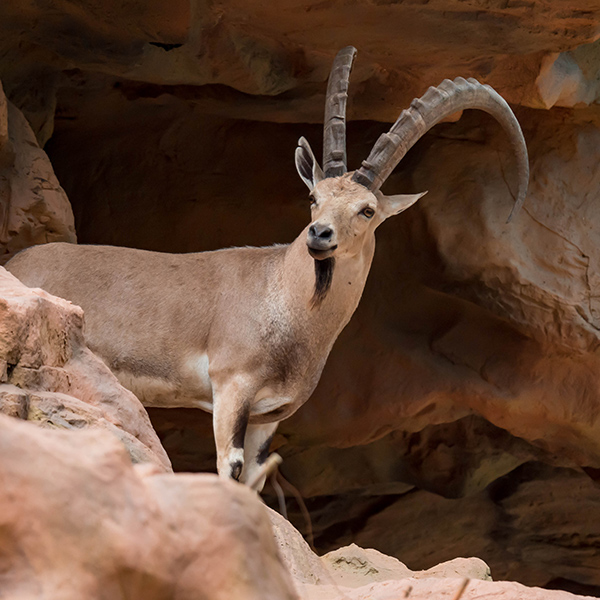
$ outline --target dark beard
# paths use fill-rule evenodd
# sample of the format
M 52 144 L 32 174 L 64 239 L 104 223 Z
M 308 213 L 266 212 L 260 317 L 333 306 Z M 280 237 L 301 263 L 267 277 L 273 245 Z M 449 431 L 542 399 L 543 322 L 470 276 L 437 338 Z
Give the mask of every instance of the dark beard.
M 324 300 L 330 288 L 332 283 L 335 264 L 335 258 L 330 257 L 322 260 L 314 260 L 315 266 L 315 289 L 311 301 L 311 308 L 317 308 Z

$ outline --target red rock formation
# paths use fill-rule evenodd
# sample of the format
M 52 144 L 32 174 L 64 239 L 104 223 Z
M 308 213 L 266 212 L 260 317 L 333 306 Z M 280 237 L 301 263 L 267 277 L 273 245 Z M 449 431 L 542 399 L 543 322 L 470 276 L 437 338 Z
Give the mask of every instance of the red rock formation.
M 484 116 L 466 113 L 459 123 L 439 125 L 410 153 L 388 184 L 388 192 L 430 191 L 415 207 L 381 227 L 373 270 L 359 310 L 337 343 L 314 397 L 282 427 L 276 443 L 285 458 L 283 473 L 308 497 L 321 550 L 357 539 L 402 558 L 412 568 L 424 568 L 471 547 L 482 553 L 495 573 L 530 583 L 599 592 L 596 533 L 566 496 L 555 501 L 558 489 L 570 490 L 590 520 L 597 520 L 598 491 L 589 477 L 600 469 L 598 361 L 599 320 L 598 187 L 598 2 L 455 0 L 330 3 L 168 3 L 73 3 L 53 0 L 51 9 L 8 1 L 0 7 L 0 76 L 10 99 L 24 112 L 42 144 L 56 131 L 46 148 L 74 206 L 80 240 L 176 251 L 290 241 L 308 220 L 305 191 L 293 168 L 293 149 L 300 134 L 318 147 L 325 81 L 334 52 L 350 42 L 359 49 L 349 105 L 350 165 L 358 166 L 385 125 L 368 121 L 391 121 L 410 100 L 445 77 L 474 76 L 495 86 L 514 106 L 525 130 L 531 156 L 531 188 L 523 211 L 509 227 L 504 222 L 512 203 L 513 167 L 503 134 Z M 152 411 L 153 419 L 177 469 L 211 469 L 214 463 L 209 417 L 196 411 Z M 540 514 L 528 509 L 525 488 L 540 499 Z M 414 543 L 406 542 L 396 529 L 414 525 Z M 0 153 L 7 136 L 0 117 Z M 510 517 L 519 522 L 518 528 L 501 524 Z
M 197 4 L 176 0 L 167 6 L 156 0 L 129 2 L 126 6 L 112 1 L 98 5 L 86 1 L 75 5 L 65 0 L 53 0 L 49 6 L 24 6 L 19 1 L 7 0 L 0 9 L 2 31 L 0 77 L 43 141 L 49 138 L 57 90 L 64 85 L 59 74 L 67 69 L 76 83 L 79 71 L 123 78 L 142 86 L 180 86 L 172 91 L 232 115 L 271 121 L 318 122 L 322 119 L 322 84 L 326 78 L 336 50 L 351 43 L 361 50 L 361 64 L 356 67 L 353 118 L 394 121 L 398 107 L 446 77 L 472 76 L 484 79 L 512 102 L 537 107 L 592 102 L 595 96 L 594 75 L 589 61 L 596 51 L 580 48 L 596 40 L 599 6 L 595 0 L 566 4 L 559 0 L 486 1 L 428 0 L 334 3 L 285 1 L 261 5 L 240 0 L 226 3 Z M 218 86 L 233 88 L 222 92 Z
M 3 551 L 0 557 L 0 586 L 6 597 L 105 600 L 117 598 L 128 599 L 208 598 L 218 600 L 279 600 L 295 598 L 290 578 L 280 560 L 265 511 L 253 492 L 239 485 L 218 480 L 216 476 L 150 475 L 147 469 L 134 470 L 124 449 L 112 436 L 102 431 L 69 432 L 47 431 L 0 416 L 0 456 L 0 506 Z
M 132 465 L 122 445 L 104 431 L 49 431 L 0 415 L 0 538 L 3 550 L 0 556 L 0 587 L 7 597 L 73 600 L 143 599 L 278 600 L 323 600 L 362 599 L 385 600 L 401 596 L 426 599 L 453 597 L 466 578 L 470 578 L 464 598 L 506 598 L 574 600 L 579 597 L 565 592 L 529 589 L 512 582 L 491 583 L 487 566 L 478 559 L 459 559 L 426 572 L 411 572 L 400 561 L 353 545 L 319 559 L 286 520 L 267 510 L 247 487 L 209 475 L 158 474 L 151 468 Z
M 48 427 L 63 429 L 76 429 L 90 427 L 106 429 L 123 442 L 136 462 L 152 462 L 162 470 L 171 471 L 170 462 L 149 421 L 147 413 L 135 396 L 121 386 L 105 364 L 88 349 L 82 336 L 83 314 L 81 309 L 67 301 L 50 295 L 42 290 L 27 288 L 0 266 L 0 411 Z
M 47 157 L 38 145 L 30 126 L 22 114 L 12 103 L 7 101 L 0 83 L 0 265 L 5 262 L 21 249 L 37 244 L 55 241 L 76 241 L 72 210 L 66 195 L 57 180 Z

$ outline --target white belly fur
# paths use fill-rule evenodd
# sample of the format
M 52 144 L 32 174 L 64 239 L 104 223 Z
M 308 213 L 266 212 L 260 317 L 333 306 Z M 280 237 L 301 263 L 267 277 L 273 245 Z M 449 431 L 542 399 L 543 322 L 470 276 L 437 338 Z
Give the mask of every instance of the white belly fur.
M 212 413 L 212 385 L 209 373 L 209 361 L 207 353 L 188 355 L 180 371 L 181 385 L 165 379 L 143 375 L 136 375 L 127 371 L 120 371 L 115 374 L 122 385 L 133 392 L 145 407 L 179 408 L 196 408 Z M 265 386 L 255 396 L 251 409 L 251 415 L 263 415 L 293 403 L 291 398 L 279 395 L 277 391 Z
M 115 373 L 121 384 L 133 392 L 146 407 L 180 408 L 198 408 L 212 412 L 212 386 L 208 371 L 209 363 L 207 353 L 191 355 L 186 359 L 173 380 L 156 377 L 135 374 L 128 371 L 119 371 Z
M 115 373 L 120 383 L 135 394 L 144 406 L 160 407 L 172 405 L 172 400 L 176 393 L 176 386 L 171 382 L 160 378 L 156 378 L 145 375 L 136 375 L 128 371 L 119 371 Z
M 285 407 L 293 402 L 292 398 L 278 395 L 276 391 L 268 387 L 263 387 L 256 395 L 251 410 L 251 415 L 262 415 L 267 414 L 275 410 Z
M 213 392 L 212 385 L 209 374 L 209 359 L 206 353 L 189 355 L 185 360 L 181 370 L 182 376 L 185 386 L 195 390 L 198 397 L 205 399 L 212 399 Z

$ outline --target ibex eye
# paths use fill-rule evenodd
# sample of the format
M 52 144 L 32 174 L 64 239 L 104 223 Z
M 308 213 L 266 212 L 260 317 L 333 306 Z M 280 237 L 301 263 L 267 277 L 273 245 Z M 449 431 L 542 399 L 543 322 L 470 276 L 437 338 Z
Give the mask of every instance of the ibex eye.
M 360 214 L 361 214 L 370 219 L 371 218 L 373 217 L 375 213 L 374 209 L 370 208 L 371 207 L 367 207 L 363 209 Z

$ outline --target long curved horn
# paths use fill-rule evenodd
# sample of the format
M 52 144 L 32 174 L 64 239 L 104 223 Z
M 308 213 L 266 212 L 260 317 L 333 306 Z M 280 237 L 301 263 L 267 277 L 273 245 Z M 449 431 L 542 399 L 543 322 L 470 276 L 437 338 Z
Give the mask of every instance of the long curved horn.
M 458 76 L 454 81 L 446 79 L 437 87 L 430 87 L 422 97 L 412 101 L 409 109 L 403 111 L 389 132 L 380 136 L 366 160 L 353 176 L 353 180 L 373 191 L 378 190 L 396 166 L 414 144 L 431 128 L 445 118 L 463 109 L 480 109 L 489 113 L 496 118 L 507 132 L 517 158 L 518 186 L 518 195 L 507 222 L 517 213 L 524 201 L 527 191 L 529 176 L 529 167 L 527 149 L 520 125 L 506 101 L 489 85 L 484 85 L 472 78 L 468 80 Z
M 323 140 L 323 169 L 326 178 L 344 175 L 347 171 L 346 142 L 346 107 L 348 95 L 349 76 L 356 53 L 356 48 L 348 46 L 338 52 L 334 60 L 329 77 L 326 95 Z

